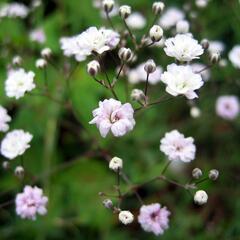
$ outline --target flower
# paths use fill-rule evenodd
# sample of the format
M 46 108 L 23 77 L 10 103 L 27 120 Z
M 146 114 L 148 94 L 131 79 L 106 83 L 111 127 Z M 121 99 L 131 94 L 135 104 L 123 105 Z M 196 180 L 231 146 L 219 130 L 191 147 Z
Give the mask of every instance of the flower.
M 114 171 L 117 172 L 118 170 L 122 169 L 123 165 L 123 163 L 122 159 L 117 157 L 113 157 L 109 163 L 109 168 Z
M 195 0 L 195 3 L 197 7 L 201 8 L 205 8 L 208 4 L 209 0 Z
M 129 211 L 128 211 L 124 210 L 126 211 L 121 211 L 119 214 L 119 221 L 123 223 L 125 225 L 129 224 L 133 222 L 134 218 L 133 214 Z
M 207 69 L 207 66 L 203 64 L 199 63 L 194 63 L 190 65 L 194 73 L 197 73 L 201 71 L 201 73 L 200 73 L 202 77 L 202 78 L 204 81 L 208 81 L 210 78 L 211 74 L 209 69 Z M 204 69 L 206 70 L 203 70 Z
M 229 54 L 229 58 L 232 63 L 234 66 L 235 67 L 239 69 L 240 69 L 240 45 L 235 45 L 237 46 L 234 46 L 232 50 L 231 50 Z
M 5 82 L 5 91 L 7 96 L 10 97 L 14 97 L 17 99 L 18 99 L 24 96 L 25 92 L 29 92 L 35 88 L 36 86 L 33 81 L 35 75 L 34 72 L 30 71 L 31 72 L 26 72 L 24 69 L 20 68 L 21 69 L 14 70 L 10 70 L 8 74 L 7 80 Z
M 191 35 L 189 34 L 177 34 L 175 37 L 167 39 L 165 42 L 165 46 L 164 50 L 167 56 L 173 57 L 180 61 L 190 61 L 194 59 L 198 59 L 200 55 L 202 55 L 204 51 L 201 45 L 199 44 L 197 40 L 193 39 Z
M 208 197 L 207 193 L 205 191 L 201 190 L 200 190 L 196 192 L 194 196 L 194 202 L 199 205 L 203 205 L 203 204 L 207 203 Z
M 169 225 L 169 217 L 170 213 L 167 209 L 166 207 L 161 207 L 160 203 L 156 203 L 148 205 L 143 205 L 140 210 L 140 213 L 138 217 L 138 221 L 142 228 L 147 232 L 152 232 L 156 235 L 160 235 L 163 234 L 166 229 L 168 229 Z
M 194 144 L 194 138 L 190 137 L 185 138 L 183 134 L 176 130 L 172 130 L 171 132 L 166 133 L 164 137 L 160 141 L 160 150 L 167 156 L 170 161 L 174 161 L 179 160 L 187 163 L 195 159 L 196 147 Z
M 163 29 L 167 29 L 166 30 L 176 25 L 177 22 L 184 19 L 185 15 L 182 11 L 174 7 L 170 8 L 161 16 L 159 23 Z
M 99 128 L 100 133 L 102 137 L 106 137 L 110 130 L 115 137 L 120 137 L 124 135 L 133 129 L 135 125 L 134 115 L 134 111 L 131 105 L 132 104 L 127 103 L 123 104 L 121 102 L 114 99 L 107 99 L 102 102 L 101 100 L 99 103 L 99 108 L 95 109 L 93 112 L 93 117 L 94 117 L 92 121 L 90 121 L 90 124 L 96 124 L 97 128 Z
M 4 137 L 4 138 L 1 143 L 1 154 L 5 157 L 11 160 L 17 157 L 18 156 L 25 154 L 24 153 L 30 146 L 29 144 L 32 139 L 33 136 L 29 133 L 22 130 L 14 130 L 10 132 Z
M 193 99 L 198 97 L 198 95 L 194 91 L 202 87 L 204 83 L 200 74 L 198 74 L 194 73 L 191 67 L 187 65 L 185 66 L 179 66 L 175 64 L 172 64 L 167 66 L 167 71 L 165 71 L 161 76 L 161 81 L 167 85 L 166 90 L 169 94 L 174 95 L 172 96 L 184 95 L 189 99 Z
M 36 42 L 41 44 L 45 42 L 46 40 L 46 36 L 44 31 L 43 28 L 39 28 L 32 30 L 30 33 L 29 37 L 31 41 Z
M 217 99 L 216 104 L 216 111 L 217 115 L 227 120 L 234 120 L 238 115 L 240 111 L 240 107 L 238 98 L 236 97 L 238 96 L 231 95 L 227 95 L 225 96 L 221 96 Z
M 145 27 L 146 25 L 146 20 L 144 16 L 141 13 L 135 12 L 131 14 L 126 20 L 128 26 L 133 29 L 141 29 Z
M 225 49 L 225 46 L 223 42 L 219 41 L 210 41 L 209 44 L 208 51 L 210 54 L 217 53 L 221 54 Z
M 0 130 L 1 132 L 5 132 L 9 130 L 9 127 L 8 122 L 12 121 L 11 120 L 11 118 L 8 114 L 6 109 L 0 105 Z
M 37 59 L 35 64 L 36 68 L 42 69 L 46 67 L 47 65 L 47 61 L 45 59 L 41 58 L 39 59 Z
M 95 27 L 91 27 L 87 29 L 87 30 L 80 34 L 72 37 L 65 37 L 60 39 L 61 48 L 64 52 L 64 55 L 69 57 L 71 56 L 75 56 L 76 61 L 83 61 L 94 52 L 98 54 L 101 54 L 107 51 L 114 49 L 118 44 L 120 40 L 120 37 L 118 33 L 112 30 L 101 28 L 99 30 Z
M 29 13 L 29 9 L 23 4 L 15 2 L 14 3 L 6 4 L 2 5 L 0 9 L 0 18 L 4 17 L 15 18 L 19 17 L 20 18 L 25 18 L 27 17 Z
M 144 71 L 145 63 L 142 63 L 134 69 L 130 70 L 128 73 L 128 79 L 130 83 L 135 84 L 141 82 L 146 82 L 147 76 L 147 74 L 145 70 Z M 157 66 L 156 69 L 156 71 L 150 74 L 149 77 L 149 83 L 153 85 L 154 85 L 161 81 L 162 68 L 159 66 Z
M 194 106 L 192 108 L 191 106 L 190 113 L 191 117 L 195 118 L 199 118 L 201 115 L 201 111 L 198 107 Z
M 37 214 L 44 215 L 48 212 L 47 211 L 46 206 L 48 202 L 48 198 L 47 197 L 43 195 L 43 190 L 35 186 L 33 187 L 29 186 L 25 186 L 24 189 L 23 193 L 18 193 L 15 200 L 16 208 L 16 212 L 21 218 L 35 220 Z
M 190 26 L 189 22 L 185 20 L 181 20 L 177 22 L 176 27 L 176 31 L 177 33 L 181 33 L 184 34 L 189 32 Z
M 24 96 L 25 92 L 29 92 L 35 88 L 36 86 L 33 81 L 35 76 L 35 75 L 32 71 L 26 72 L 24 69 L 20 68 L 21 69 L 14 70 L 10 70 L 8 74 L 7 80 L 5 82 L 5 91 L 7 96 L 10 97 L 14 97 L 17 99 L 18 99 Z

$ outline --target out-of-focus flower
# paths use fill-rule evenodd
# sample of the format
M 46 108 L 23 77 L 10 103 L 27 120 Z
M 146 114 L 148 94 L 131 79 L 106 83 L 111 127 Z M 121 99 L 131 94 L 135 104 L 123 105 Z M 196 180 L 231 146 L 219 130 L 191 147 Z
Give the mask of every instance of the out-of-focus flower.
M 42 59 L 37 59 L 35 64 L 36 66 L 36 68 L 42 69 L 46 67 L 47 65 L 47 61 L 46 60 L 41 58 Z
M 119 10 L 119 14 L 121 18 L 125 20 L 125 19 L 129 17 L 132 12 L 131 7 L 127 5 L 123 5 L 121 6 L 120 6 Z
M 187 163 L 195 159 L 196 147 L 194 143 L 194 138 L 190 137 L 185 138 L 183 134 L 179 133 L 176 129 L 172 131 L 165 134 L 164 138 L 161 139 L 160 143 L 160 150 L 167 156 L 170 161 L 174 161 L 179 160 Z
M 101 54 L 107 51 L 114 49 L 118 44 L 120 40 L 120 37 L 118 33 L 114 31 L 107 29 L 102 28 L 98 30 L 96 27 L 91 27 L 87 29 L 87 30 L 80 34 L 72 37 L 65 37 L 60 39 L 61 48 L 64 52 L 64 55 L 69 56 L 75 56 L 76 60 L 79 61 L 84 61 L 87 57 L 94 53 Z
M 201 63 L 194 63 L 192 64 L 191 65 L 192 69 L 194 73 L 196 73 L 200 72 L 201 75 L 203 80 L 206 81 L 208 81 L 209 80 L 211 75 L 210 70 L 205 67 L 207 66 Z
M 216 181 L 218 179 L 219 175 L 219 171 L 215 169 L 213 169 L 209 171 L 209 176 L 208 174 L 209 178 L 210 179 L 214 181 Z
M 109 168 L 116 172 L 121 169 L 122 169 L 123 165 L 123 163 L 122 159 L 117 157 L 113 157 L 110 161 L 109 164 Z
M 127 225 L 133 222 L 134 218 L 133 214 L 129 211 L 123 210 L 125 211 L 121 211 L 119 214 L 119 221 L 125 225 Z
M 202 47 L 198 42 L 198 41 L 192 38 L 191 35 L 187 34 L 177 34 L 174 38 L 170 38 L 165 41 L 165 46 L 164 50 L 167 56 L 173 57 L 180 61 L 190 61 L 194 59 L 198 59 L 200 55 L 202 55 L 204 51 Z
M 21 218 L 35 220 L 38 213 L 40 215 L 45 215 L 47 212 L 46 206 L 48 202 L 48 198 L 47 197 L 43 195 L 43 190 L 35 186 L 33 187 L 29 186 L 25 186 L 23 192 L 17 194 L 15 202 L 16 204 L 16 212 Z
M 15 56 L 14 55 L 12 62 L 13 65 L 20 66 L 22 64 L 22 60 L 21 56 L 17 56 L 19 55 Z
M 131 96 L 132 100 L 136 101 L 140 101 L 145 99 L 145 96 L 143 91 L 139 89 L 133 89 L 131 93 Z
M 133 69 L 128 72 L 128 79 L 130 83 L 135 84 L 139 83 L 140 82 L 145 82 L 147 78 L 147 74 L 145 70 L 144 69 L 145 63 L 141 63 L 137 68 Z M 156 69 L 156 71 L 150 74 L 149 77 L 149 83 L 153 85 L 154 85 L 161 81 L 162 68 L 159 66 L 157 66 Z
M 234 120 L 238 115 L 240 111 L 240 107 L 238 98 L 236 97 L 238 96 L 229 95 L 227 96 L 221 96 L 217 99 L 216 104 L 216 111 L 217 115 L 227 120 Z
M 16 70 L 10 70 L 8 74 L 7 80 L 5 82 L 5 91 L 7 96 L 10 97 L 14 97 L 17 99 L 23 97 L 26 92 L 29 92 L 36 87 L 33 81 L 34 79 L 35 74 L 32 71 L 28 72 L 27 72 L 23 69 L 18 69 Z
M 235 45 L 237 46 L 234 46 L 232 50 L 231 50 L 229 54 L 229 58 L 232 63 L 236 68 L 240 69 L 240 45 Z
M 1 5 L 0 10 L 0 18 L 6 17 L 13 18 L 17 18 L 17 17 L 21 18 L 25 18 L 27 17 L 29 13 L 29 9 L 25 5 L 20 3 L 15 2 L 13 3 L 5 4 Z
M 197 107 L 191 107 L 190 112 L 191 117 L 196 118 L 200 117 L 201 115 L 201 110 Z
M 9 127 L 8 122 L 12 121 L 11 120 L 11 118 L 8 114 L 6 109 L 0 105 L 0 132 L 5 132 L 9 130 Z
M 190 26 L 189 22 L 186 20 L 181 20 L 177 22 L 176 27 L 176 32 L 180 34 L 184 34 L 189 32 Z
M 209 2 L 209 0 L 195 0 L 195 2 L 196 6 L 200 8 L 204 8 L 207 7 L 207 6 Z
M 143 205 L 140 210 L 140 213 L 138 217 L 138 221 L 143 229 L 147 232 L 152 232 L 156 235 L 162 235 L 167 228 L 168 230 L 169 225 L 169 221 L 170 211 L 168 211 L 166 207 L 161 207 L 161 205 L 157 203 L 152 204 L 148 205 Z
M 103 0 L 102 2 L 102 6 L 105 12 L 110 13 L 113 9 L 115 3 L 114 0 Z
M 162 82 L 166 84 L 167 85 L 166 90 L 169 94 L 174 95 L 172 96 L 184 95 L 189 99 L 193 99 L 198 97 L 198 95 L 194 91 L 202 87 L 204 83 L 200 74 L 198 74 L 194 73 L 191 67 L 187 65 L 188 66 L 179 66 L 175 64 L 172 64 L 167 66 L 167 71 L 162 74 L 161 77 Z
M 141 29 L 145 27 L 146 25 L 146 20 L 144 16 L 140 13 L 139 12 L 135 12 L 131 14 L 126 20 L 127 23 L 130 28 L 135 29 Z
M 22 130 L 14 130 L 8 133 L 7 133 L 1 143 L 1 154 L 5 157 L 11 160 L 17 157 L 18 156 L 25 154 L 24 153 L 30 146 L 29 144 L 32 139 L 33 136 L 29 133 Z
M 15 169 L 14 173 L 16 177 L 20 178 L 18 179 L 23 179 L 24 177 L 25 171 L 23 167 L 21 166 L 17 166 Z
M 155 2 L 154 2 L 152 6 L 152 10 L 155 15 L 157 15 L 163 12 L 164 8 L 165 8 L 165 4 L 163 2 L 159 1 Z
M 174 7 L 168 9 L 167 10 L 161 17 L 159 23 L 162 28 L 167 30 L 168 29 L 175 26 L 177 22 L 184 19 L 185 17 L 185 16 L 184 12 Z
M 49 59 L 50 58 L 52 54 L 52 50 L 49 48 L 44 48 L 43 50 L 42 48 L 41 55 L 44 59 L 45 58 Z
M 223 42 L 219 41 L 211 41 L 210 40 L 208 49 L 209 53 L 217 53 L 221 54 L 225 49 L 225 46 Z
M 42 44 L 46 41 L 46 36 L 43 28 L 40 27 L 40 28 L 35 29 L 30 32 L 29 37 L 31 41 L 36 42 Z
M 202 177 L 203 174 L 201 169 L 197 168 L 194 168 L 192 172 L 192 177 L 195 179 L 200 179 L 198 178 Z
M 208 197 L 207 193 L 205 191 L 201 190 L 200 190 L 196 192 L 194 196 L 194 202 L 199 205 L 205 205 L 203 204 L 207 203 Z
M 95 109 L 93 112 L 93 117 L 94 117 L 92 121 L 90 121 L 90 124 L 96 124 L 96 125 L 99 130 L 102 137 L 106 137 L 110 130 L 115 137 L 120 137 L 124 135 L 133 129 L 135 125 L 134 115 L 134 111 L 131 105 L 132 104 L 127 103 L 123 104 L 121 102 L 114 99 L 107 99 L 102 102 L 101 100 L 99 103 L 99 108 Z

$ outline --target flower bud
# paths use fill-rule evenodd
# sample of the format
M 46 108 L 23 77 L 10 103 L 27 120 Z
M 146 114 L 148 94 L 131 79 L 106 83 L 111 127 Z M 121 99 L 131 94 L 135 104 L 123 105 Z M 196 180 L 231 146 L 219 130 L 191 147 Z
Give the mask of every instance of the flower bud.
M 103 0 L 102 5 L 105 12 L 110 13 L 113 9 L 114 5 L 114 1 L 112 0 Z
M 192 172 L 192 176 L 194 179 L 198 179 L 202 176 L 202 172 L 201 169 L 197 168 L 194 168 Z
M 161 40 L 163 36 L 163 32 L 162 28 L 158 25 L 154 25 L 153 28 L 152 26 L 149 32 L 149 35 L 151 39 L 153 42 L 157 42 Z
M 109 168 L 114 171 L 116 172 L 121 169 L 122 169 L 123 165 L 123 163 L 122 159 L 121 159 L 117 157 L 113 157 L 109 163 Z
M 46 67 L 47 65 L 47 61 L 44 59 L 38 59 L 36 62 L 36 67 L 40 69 L 42 69 Z
M 5 170 L 9 169 L 10 165 L 11 164 L 7 161 L 4 161 L 2 164 L 3 169 Z
M 209 47 L 209 41 L 207 39 L 203 39 L 201 42 L 201 46 L 202 44 L 203 49 L 207 50 Z
M 213 64 L 215 64 L 219 62 L 221 57 L 219 52 L 214 52 L 210 54 L 210 62 Z
M 188 33 L 189 31 L 190 26 L 188 21 L 184 20 L 180 20 L 182 21 L 178 21 L 176 25 L 176 32 L 180 34 Z
M 98 61 L 94 60 L 90 62 L 87 64 L 87 70 L 88 74 L 94 77 L 100 72 L 100 65 Z
M 139 89 L 133 89 L 131 93 L 131 99 L 135 101 L 140 101 L 145 99 L 145 96 L 143 91 Z
M 119 214 L 119 221 L 125 225 L 129 224 L 133 222 L 134 218 L 133 214 L 129 211 L 121 211 Z
M 152 10 L 155 15 L 157 15 L 162 13 L 165 7 L 165 4 L 164 3 L 159 1 L 160 2 L 154 2 L 152 6 Z
M 113 208 L 113 204 L 112 200 L 108 199 L 104 199 L 102 203 L 103 203 L 104 207 L 108 209 L 112 209 Z
M 12 61 L 12 64 L 18 66 L 20 66 L 22 63 L 22 58 L 19 56 L 15 56 Z
M 190 110 L 190 114 L 192 118 L 196 118 L 200 117 L 201 113 L 201 110 L 197 107 L 192 107 Z
M 194 196 L 194 202 L 199 205 L 205 205 L 203 204 L 207 203 L 208 197 L 207 193 L 205 191 L 201 190 L 200 190 L 196 192 Z
M 119 10 L 119 14 L 122 19 L 126 19 L 131 13 L 131 7 L 127 5 L 122 5 L 124 6 L 120 6 Z
M 119 57 L 122 61 L 126 62 L 130 61 L 133 56 L 132 52 L 130 48 L 124 48 L 124 47 L 120 49 L 118 53 Z
M 149 74 L 150 74 L 156 71 L 156 66 L 155 62 L 151 59 L 149 60 L 145 63 L 144 69 L 148 75 Z
M 14 173 L 16 177 L 20 178 L 18 179 L 23 179 L 24 177 L 24 168 L 21 166 L 17 166 L 15 169 Z
M 41 56 L 44 58 L 49 59 L 52 55 L 52 50 L 49 48 L 44 48 L 41 52 Z
M 219 171 L 215 169 L 213 169 L 211 170 L 210 171 L 208 176 L 210 177 L 208 178 L 214 181 L 218 179 L 217 178 L 219 177 Z

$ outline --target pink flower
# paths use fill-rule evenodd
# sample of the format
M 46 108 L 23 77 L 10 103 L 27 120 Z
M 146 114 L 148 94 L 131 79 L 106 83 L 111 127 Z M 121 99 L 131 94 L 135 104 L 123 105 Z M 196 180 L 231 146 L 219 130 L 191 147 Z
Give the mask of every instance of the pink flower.
M 169 217 L 170 213 L 165 206 L 161 208 L 161 204 L 155 203 L 153 204 L 147 205 L 143 205 L 140 210 L 140 213 L 138 217 L 138 221 L 143 229 L 147 232 L 152 232 L 156 235 L 160 235 L 163 234 L 166 229 L 168 229 L 169 225 Z
M 16 212 L 21 218 L 26 219 L 30 219 L 35 220 L 37 214 L 44 215 L 47 213 L 46 205 L 48 201 L 47 197 L 43 195 L 43 190 L 37 187 L 25 186 L 23 192 L 17 194 L 15 202 L 16 204 Z
M 96 125 L 99 130 L 102 137 L 106 137 L 109 132 L 110 130 L 114 136 L 119 137 L 125 135 L 125 134 L 133 129 L 135 125 L 135 121 L 133 117 L 134 113 L 134 111 L 131 105 L 132 104 L 127 103 L 123 104 L 121 102 L 114 99 L 110 99 L 108 100 L 100 101 L 99 104 L 99 108 L 95 109 L 93 112 L 93 117 L 94 117 L 92 121 L 90 121 L 90 124 L 96 124 Z
M 223 118 L 229 120 L 231 120 L 235 119 L 238 115 L 240 111 L 240 108 L 238 98 L 235 96 L 221 96 L 217 99 L 216 104 L 216 111 L 217 115 Z
M 164 138 L 161 139 L 160 143 L 160 150 L 167 156 L 170 161 L 174 161 L 179 160 L 185 162 L 189 162 L 195 159 L 196 147 L 194 144 L 194 139 L 191 137 L 185 138 L 183 134 L 179 133 L 177 130 L 173 130 L 173 131 L 166 133 Z

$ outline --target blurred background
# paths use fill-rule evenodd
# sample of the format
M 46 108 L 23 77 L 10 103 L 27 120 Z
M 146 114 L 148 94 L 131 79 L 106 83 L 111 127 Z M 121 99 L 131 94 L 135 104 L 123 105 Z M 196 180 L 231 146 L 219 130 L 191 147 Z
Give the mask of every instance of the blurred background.
M 90 26 L 109 26 L 91 0 L 46 0 L 26 19 L 1 19 L 0 24 L 0 101 L 9 111 L 12 118 L 11 129 L 23 129 L 30 132 L 34 137 L 30 148 L 24 156 L 26 175 L 24 183 L 18 180 L 13 173 L 13 169 L 20 164 L 20 159 L 11 160 L 11 170 L 0 170 L 0 239 L 8 240 L 17 239 L 31 240 L 56 239 L 101 239 L 105 240 L 136 239 L 149 239 L 180 240 L 184 239 L 207 240 L 223 239 L 230 240 L 240 239 L 240 191 L 240 118 L 230 122 L 222 119 L 215 114 L 215 103 L 218 95 L 240 95 L 240 71 L 235 69 L 228 60 L 225 67 L 217 66 L 211 69 L 210 79 L 201 90 L 200 97 L 195 103 L 189 103 L 183 98 L 176 98 L 141 112 L 136 117 L 137 124 L 133 132 L 122 138 L 109 137 L 102 139 L 95 127 L 88 124 L 92 117 L 91 113 L 100 100 L 111 97 L 110 93 L 95 83 L 86 73 L 86 63 L 82 62 L 70 80 L 70 96 L 72 101 L 73 111 L 66 111 L 58 104 L 43 97 L 33 96 L 26 96 L 17 101 L 5 97 L 4 84 L 7 74 L 7 68 L 16 54 L 23 58 L 23 67 L 36 73 L 35 82 L 40 85 L 45 81 L 43 71 L 35 68 L 35 62 L 40 56 L 40 52 L 43 47 L 50 47 L 54 53 L 50 65 L 47 69 L 47 76 L 51 92 L 56 97 L 63 100 L 66 96 L 65 77 L 58 71 L 76 66 L 74 59 L 65 58 L 60 48 L 59 41 L 60 37 L 78 34 Z M 97 193 L 102 192 L 114 193 L 115 175 L 109 170 L 105 155 L 118 156 L 124 160 L 124 168 L 126 173 L 134 183 L 140 183 L 159 174 L 167 160 L 159 150 L 159 142 L 165 133 L 175 128 L 186 135 L 194 137 L 197 147 L 197 157 L 191 164 L 173 166 L 167 173 L 171 178 L 184 183 L 190 180 L 192 168 L 197 167 L 201 168 L 206 176 L 209 170 L 215 168 L 220 171 L 220 178 L 215 182 L 205 182 L 201 186 L 209 195 L 209 202 L 201 208 L 194 205 L 192 197 L 183 190 L 162 182 L 156 182 L 138 190 L 146 203 L 160 202 L 171 210 L 170 227 L 162 237 L 156 237 L 143 231 L 137 222 L 127 227 L 120 224 L 116 216 L 102 206 L 102 199 Z M 197 8 L 193 0 L 186 1 L 169 0 L 165 1 L 166 7 L 175 6 L 182 10 L 185 4 L 190 4 L 192 10 L 186 12 L 186 18 L 191 24 L 191 31 L 196 39 L 200 40 L 206 38 L 212 41 L 219 40 L 226 46 L 221 58 L 227 59 L 229 51 L 235 45 L 240 43 L 240 5 L 238 0 L 210 0 L 207 8 Z M 22 220 L 16 215 L 13 201 L 16 194 L 21 191 L 23 184 L 35 184 L 42 187 L 49 198 L 48 214 L 33 221 Z M 146 17 L 148 24 L 155 18 L 151 12 L 152 0 L 118 0 L 119 4 L 130 4 L 134 11 L 140 12 Z M 173 60 L 165 56 L 162 48 L 150 48 L 142 51 L 137 63 L 145 61 L 150 57 L 164 68 Z M 140 206 L 134 195 L 130 195 L 123 203 L 122 208 L 129 209 L 137 216 Z M 46 41 L 41 44 L 30 40 L 29 35 L 32 30 L 41 28 L 45 31 Z M 165 91 L 162 83 L 150 88 L 150 93 L 155 99 L 161 97 Z M 124 77 L 115 88 L 122 101 L 126 100 Z M 107 54 L 104 60 L 111 77 L 115 74 L 114 63 Z M 201 109 L 201 116 L 197 118 L 190 117 L 190 109 L 193 104 Z M 117 15 L 113 20 L 116 26 L 122 27 L 120 19 Z M 145 29 L 134 31 L 139 38 L 146 32 L 146 26 Z M 206 56 L 201 62 L 208 65 L 208 60 Z M 20 1 L 29 6 L 31 1 Z M 1 0 L 0 4 L 12 1 Z M 122 185 L 123 190 L 127 190 L 128 186 Z M 171 36 L 171 32 L 167 32 L 165 36 Z M 133 87 L 143 88 L 142 84 Z M 1 132 L 1 139 L 5 136 Z

